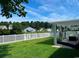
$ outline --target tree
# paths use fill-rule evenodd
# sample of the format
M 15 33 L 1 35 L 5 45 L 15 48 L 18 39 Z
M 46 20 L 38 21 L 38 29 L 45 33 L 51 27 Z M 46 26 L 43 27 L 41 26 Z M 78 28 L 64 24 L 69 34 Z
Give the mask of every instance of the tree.
M 15 22 L 11 25 L 13 25 L 13 30 L 23 30 L 23 26 L 18 22 Z
M 6 17 L 7 18 L 11 18 L 12 16 L 12 14 L 18 14 L 16 15 L 21 16 L 25 17 L 27 12 L 24 10 L 26 8 L 20 3 L 24 2 L 28 3 L 28 0 L 0 0 L 1 10 L 1 15 Z
M 21 24 L 23 28 L 24 29 L 30 26 L 30 24 L 27 20 L 27 22 L 21 22 Z
M 21 23 L 17 22 L 13 22 L 12 27 L 13 25 L 13 28 L 10 33 L 13 34 L 21 34 L 23 29 L 23 25 L 22 27 Z

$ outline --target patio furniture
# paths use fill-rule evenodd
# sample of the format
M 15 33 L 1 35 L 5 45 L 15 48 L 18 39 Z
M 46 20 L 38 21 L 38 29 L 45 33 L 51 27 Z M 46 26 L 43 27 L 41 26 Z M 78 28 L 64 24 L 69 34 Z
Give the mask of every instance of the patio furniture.
M 69 41 L 77 41 L 79 39 L 75 36 L 69 36 Z

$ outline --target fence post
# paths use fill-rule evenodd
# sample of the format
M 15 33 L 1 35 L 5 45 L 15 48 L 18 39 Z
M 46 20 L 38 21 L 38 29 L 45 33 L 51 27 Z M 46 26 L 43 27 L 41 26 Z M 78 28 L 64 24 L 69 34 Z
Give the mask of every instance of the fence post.
M 16 40 L 16 34 L 14 36 L 15 38 L 15 42 Z
M 27 34 L 27 38 L 29 41 L 29 34 Z
M 26 34 L 24 34 L 24 40 L 26 40 Z
M 2 36 L 3 38 L 3 44 L 4 42 L 4 35 Z
M 26 40 L 28 40 L 27 33 L 26 35 Z
M 28 37 L 28 33 L 27 36 L 27 40 L 29 40 Z

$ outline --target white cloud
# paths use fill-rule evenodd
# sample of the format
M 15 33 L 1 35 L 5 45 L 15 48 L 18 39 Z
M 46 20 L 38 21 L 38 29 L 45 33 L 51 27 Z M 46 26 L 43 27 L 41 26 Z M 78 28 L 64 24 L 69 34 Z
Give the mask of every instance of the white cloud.
M 38 9 L 42 10 L 46 10 L 47 12 L 48 8 L 45 6 L 39 6 Z
M 35 16 L 34 19 L 39 20 L 44 20 L 44 21 L 49 18 L 47 18 L 47 17 L 40 14 L 32 10 L 27 10 L 27 11 L 30 15 Z M 33 16 L 32 18 L 29 16 L 28 15 L 29 19 L 33 19 Z M 36 17 L 36 18 L 35 19 L 35 17 Z
M 47 5 L 42 5 L 38 7 L 39 12 L 41 13 L 46 12 L 52 12 L 53 10 L 53 8 L 52 8 L 46 4 Z M 41 11 L 42 12 L 40 12 L 40 11 Z

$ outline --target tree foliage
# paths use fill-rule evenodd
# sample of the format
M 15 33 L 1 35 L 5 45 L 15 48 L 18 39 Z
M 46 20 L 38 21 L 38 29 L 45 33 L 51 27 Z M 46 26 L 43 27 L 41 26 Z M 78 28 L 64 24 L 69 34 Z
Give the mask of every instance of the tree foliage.
M 21 16 L 25 17 L 27 12 L 24 10 L 25 8 L 22 4 L 22 2 L 24 2 L 28 3 L 28 0 L 0 0 L 1 10 L 1 15 L 6 17 L 7 18 L 11 18 L 12 16 L 12 14 L 18 14 L 16 15 Z

